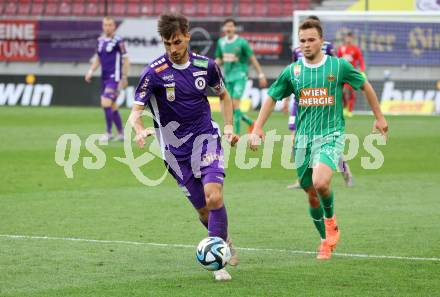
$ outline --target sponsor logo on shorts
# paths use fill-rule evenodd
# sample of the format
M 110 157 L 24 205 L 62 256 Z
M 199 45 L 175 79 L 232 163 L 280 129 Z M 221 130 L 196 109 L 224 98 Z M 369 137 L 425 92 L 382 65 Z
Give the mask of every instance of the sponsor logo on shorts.
M 202 161 L 201 166 L 207 166 L 211 164 L 216 161 L 224 161 L 224 156 L 219 154 L 210 153 L 208 154 L 207 154 L 202 157 Z
M 140 91 L 139 98 L 143 99 L 144 97 L 145 99 L 146 94 L 145 90 L 144 92 L 143 90 L 141 93 Z
M 328 95 L 328 88 L 305 88 L 300 91 L 299 105 L 302 106 L 328 106 L 333 105 L 335 104 L 334 97 Z

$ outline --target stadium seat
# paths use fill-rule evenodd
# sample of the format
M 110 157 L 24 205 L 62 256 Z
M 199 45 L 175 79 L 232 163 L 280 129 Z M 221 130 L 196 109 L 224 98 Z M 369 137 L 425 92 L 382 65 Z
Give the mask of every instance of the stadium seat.
M 17 15 L 26 16 L 30 15 L 31 9 L 32 4 L 30 0 L 20 0 L 20 2 L 18 8 Z M 3 2 L 2 4 L 0 4 L 2 6 L 3 6 Z
M 18 4 L 14 2 L 9 2 L 5 7 L 5 13 L 3 14 L 8 15 L 15 15 L 17 12 Z
M 141 16 L 153 16 L 154 14 L 154 7 L 152 3 L 141 3 L 140 6 L 140 12 Z
M 49 3 L 48 1 L 45 5 L 44 15 L 50 16 L 54 16 L 58 15 L 58 8 L 59 4 L 55 2 L 51 1 Z
M 59 6 L 58 10 L 60 15 L 64 16 L 71 15 L 72 7 L 71 3 L 67 1 L 63 1 Z
M 195 16 L 197 11 L 196 8 L 196 7 L 193 1 L 191 1 L 187 0 L 183 2 L 182 7 L 182 13 L 187 16 L 192 17 L 190 16 Z
M 253 16 L 253 9 L 254 5 L 252 2 L 248 1 L 240 1 L 238 5 L 238 15 L 244 17 L 248 17 Z
M 166 5 L 165 1 L 161 0 L 163 1 L 156 1 L 154 4 L 154 15 L 158 16 L 159 15 L 164 12 L 164 11 L 168 9 L 167 5 Z
M 272 17 L 282 16 L 283 14 L 283 8 L 281 4 L 282 3 L 277 2 L 267 3 L 267 16 Z
M 196 11 L 196 16 L 203 17 L 211 15 L 211 6 L 209 2 L 210 1 L 203 0 L 205 1 L 199 1 L 197 2 Z
M 267 14 L 267 5 L 266 3 L 256 2 L 254 5 L 254 15 L 258 17 L 265 17 Z
M 72 14 L 76 16 L 83 15 L 85 10 L 85 4 L 82 2 L 80 2 L 77 0 L 72 4 Z
M 117 2 L 113 3 L 109 3 L 108 10 L 108 14 L 112 16 L 125 16 L 126 5 L 122 2 Z
M 44 10 L 44 2 L 41 0 L 39 1 L 33 1 L 31 9 L 31 15 L 38 16 L 43 14 Z

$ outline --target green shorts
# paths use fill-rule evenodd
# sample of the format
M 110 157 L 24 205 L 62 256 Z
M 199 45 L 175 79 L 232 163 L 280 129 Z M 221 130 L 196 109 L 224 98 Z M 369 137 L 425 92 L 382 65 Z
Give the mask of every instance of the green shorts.
M 234 81 L 228 82 L 226 82 L 226 88 L 228 91 L 232 99 L 241 99 L 243 95 L 247 81 L 247 79 L 245 78 L 243 79 L 239 79 Z
M 306 145 L 299 145 L 295 144 L 294 152 L 295 160 L 295 165 L 300 184 L 303 189 L 305 189 L 313 185 L 312 177 L 313 169 L 319 163 L 325 164 L 335 171 L 338 167 L 339 161 L 343 152 L 345 139 L 344 133 L 339 132 L 318 138 L 313 144 L 309 143 Z

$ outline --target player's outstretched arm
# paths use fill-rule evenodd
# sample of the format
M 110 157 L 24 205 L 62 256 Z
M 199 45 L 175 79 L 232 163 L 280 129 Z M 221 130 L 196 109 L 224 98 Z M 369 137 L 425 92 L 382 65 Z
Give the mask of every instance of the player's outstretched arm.
M 368 102 L 375 117 L 375 119 L 373 129 L 373 133 L 377 130 L 379 130 L 382 135 L 386 138 L 387 136 L 388 129 L 388 125 L 386 120 L 381 110 L 379 102 L 376 94 L 373 88 L 369 82 L 365 80 L 365 83 L 361 86 L 361 90 L 363 91 Z
M 154 130 L 149 129 L 144 127 L 144 124 L 142 118 L 142 114 L 145 106 L 134 104 L 132 108 L 131 115 L 130 113 L 129 120 L 130 124 L 133 126 L 136 134 L 135 139 L 136 142 L 140 148 L 143 148 L 145 144 L 145 138 L 149 136 L 154 134 Z
M 264 102 L 259 113 L 259 115 L 255 123 L 249 142 L 251 150 L 252 150 L 256 151 L 260 140 L 264 138 L 263 128 L 266 122 L 273 110 L 276 104 L 276 102 L 272 97 L 268 96 L 266 100 Z
M 93 73 L 99 66 L 100 64 L 100 60 L 98 56 L 96 55 L 91 59 L 93 60 L 91 65 L 85 76 L 85 81 L 88 83 L 90 83 L 92 79 Z
M 235 145 L 239 138 L 235 135 L 233 133 L 233 107 L 232 100 L 227 90 L 225 89 L 219 96 L 221 105 L 221 109 L 223 114 L 224 122 L 224 135 L 229 143 L 233 146 Z
M 259 83 L 260 88 L 265 88 L 267 85 L 267 81 L 264 73 L 255 55 L 250 56 L 250 60 L 256 71 L 258 73 Z

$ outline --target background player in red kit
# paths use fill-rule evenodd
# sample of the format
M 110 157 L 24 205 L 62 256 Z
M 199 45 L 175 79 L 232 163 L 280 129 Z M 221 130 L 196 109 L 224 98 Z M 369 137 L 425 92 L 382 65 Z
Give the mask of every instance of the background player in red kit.
M 362 53 L 360 48 L 353 43 L 353 36 L 352 32 L 347 32 L 344 37 L 343 44 L 339 47 L 337 52 L 337 56 L 343 58 L 353 65 L 357 69 L 361 72 L 361 73 L 365 78 L 365 65 Z M 344 116 L 351 117 L 355 103 L 355 93 L 353 89 L 350 85 L 346 84 L 344 86 L 344 93 L 343 97 L 344 101 Z

